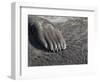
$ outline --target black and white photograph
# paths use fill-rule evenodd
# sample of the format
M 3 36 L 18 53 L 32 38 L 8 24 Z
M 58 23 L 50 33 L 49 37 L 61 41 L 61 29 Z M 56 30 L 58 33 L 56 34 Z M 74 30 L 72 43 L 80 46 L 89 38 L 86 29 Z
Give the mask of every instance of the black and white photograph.
M 12 6 L 12 16 L 11 14 L 12 19 L 11 23 L 12 39 L 12 47 L 11 62 L 12 60 L 11 67 L 12 70 L 11 73 L 12 78 L 17 79 L 26 79 L 43 78 L 67 76 L 88 75 L 93 73 L 94 75 L 95 71 L 95 65 L 99 65 L 94 61 L 98 59 L 94 59 L 97 57 L 96 50 L 97 49 L 95 45 L 97 44 L 96 39 L 96 32 L 97 34 L 96 27 L 96 9 L 93 8 L 72 6 L 61 7 L 57 7 L 41 5 L 34 5 L 34 3 L 29 4 L 27 3 L 13 3 Z
M 75 65 L 88 64 L 88 17 L 83 17 L 69 16 L 65 16 L 41 15 L 35 15 L 29 14 L 28 17 L 28 51 L 28 65 L 29 67 L 36 66 L 45 66 L 62 65 Z

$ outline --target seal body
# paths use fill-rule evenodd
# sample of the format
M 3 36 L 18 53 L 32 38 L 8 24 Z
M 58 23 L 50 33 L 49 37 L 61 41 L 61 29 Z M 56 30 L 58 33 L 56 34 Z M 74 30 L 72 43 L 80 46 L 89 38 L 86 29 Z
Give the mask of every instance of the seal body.
M 66 49 L 66 43 L 61 32 L 62 31 L 60 31 L 57 29 L 55 27 L 49 20 L 39 17 L 35 17 L 31 15 L 29 15 L 28 18 L 28 26 L 29 30 L 31 28 L 33 31 L 31 32 L 35 32 L 34 31 L 34 28 L 37 33 L 37 36 L 36 34 L 38 41 L 41 45 L 42 46 L 46 49 L 50 51 L 55 52 L 62 51 L 60 50 Z

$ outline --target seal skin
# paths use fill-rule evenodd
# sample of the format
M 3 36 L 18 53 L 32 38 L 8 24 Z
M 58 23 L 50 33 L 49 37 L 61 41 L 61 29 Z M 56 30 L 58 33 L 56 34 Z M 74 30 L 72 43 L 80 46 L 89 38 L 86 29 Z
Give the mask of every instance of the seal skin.
M 38 17 L 35 17 L 31 15 L 29 15 L 28 18 L 28 28 L 32 27 L 32 28 L 36 30 L 37 34 L 37 38 L 39 43 L 46 49 L 52 52 L 56 52 L 66 49 L 66 43 L 60 30 L 56 29 L 54 25 L 49 21 L 46 19 Z

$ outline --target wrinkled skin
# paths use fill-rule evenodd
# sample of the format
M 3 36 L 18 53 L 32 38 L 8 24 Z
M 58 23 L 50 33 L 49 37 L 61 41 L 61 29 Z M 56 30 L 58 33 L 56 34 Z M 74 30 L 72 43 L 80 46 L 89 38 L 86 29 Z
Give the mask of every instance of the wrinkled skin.
M 44 48 L 50 51 L 55 52 L 56 52 L 66 49 L 66 43 L 62 35 L 61 31 L 57 30 L 59 29 L 54 28 L 54 25 L 50 22 L 47 20 L 43 18 L 38 17 L 34 17 L 30 15 L 28 17 L 28 26 L 32 26 L 31 27 L 36 29 L 37 33 L 37 36 L 38 40 Z

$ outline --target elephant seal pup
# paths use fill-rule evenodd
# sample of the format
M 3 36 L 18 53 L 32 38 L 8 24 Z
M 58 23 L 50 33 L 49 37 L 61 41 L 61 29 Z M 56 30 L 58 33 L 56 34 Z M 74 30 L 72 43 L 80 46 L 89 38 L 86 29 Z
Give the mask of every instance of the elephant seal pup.
M 37 17 L 30 15 L 28 17 L 28 28 L 31 28 L 29 27 L 35 28 L 37 32 L 37 36 L 38 40 L 43 47 L 50 51 L 55 52 L 62 51 L 60 50 L 66 49 L 66 43 L 61 33 L 62 32 L 57 29 L 53 27 L 55 27 L 51 22 L 46 19 L 39 17 Z

